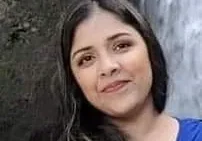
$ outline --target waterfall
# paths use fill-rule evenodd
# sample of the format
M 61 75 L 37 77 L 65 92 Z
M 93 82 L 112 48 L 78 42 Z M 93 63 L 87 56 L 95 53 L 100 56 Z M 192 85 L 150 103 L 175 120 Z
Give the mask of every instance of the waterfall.
M 168 91 L 169 97 L 166 110 L 169 113 L 174 116 L 183 117 L 202 117 L 202 1 L 200 0 L 140 0 L 140 8 L 148 19 L 162 46 L 166 59 L 168 67 L 168 71 L 170 79 L 169 84 L 169 89 Z

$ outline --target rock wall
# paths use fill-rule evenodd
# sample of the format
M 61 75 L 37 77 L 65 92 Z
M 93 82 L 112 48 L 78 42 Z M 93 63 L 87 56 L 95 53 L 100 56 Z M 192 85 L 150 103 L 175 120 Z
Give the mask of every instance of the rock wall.
M 55 50 L 58 45 L 56 40 L 58 36 L 58 31 L 61 24 L 61 20 L 63 15 L 63 11 L 68 3 L 68 0 L 0 0 L 0 141 L 27 141 L 31 132 L 31 129 L 38 126 L 44 122 L 41 121 L 51 122 L 54 120 L 55 110 L 57 106 L 57 101 L 53 101 L 55 95 L 51 92 L 52 80 L 57 70 L 56 65 L 56 59 Z
M 167 111 L 175 116 L 184 117 L 202 117 L 202 68 L 202 0 L 196 0 L 192 1 L 188 0 L 142 0 L 140 3 L 140 7 L 148 18 L 162 45 L 166 58 L 168 65 L 168 69 L 170 78 L 169 89 L 169 95 L 170 95 L 167 107 Z

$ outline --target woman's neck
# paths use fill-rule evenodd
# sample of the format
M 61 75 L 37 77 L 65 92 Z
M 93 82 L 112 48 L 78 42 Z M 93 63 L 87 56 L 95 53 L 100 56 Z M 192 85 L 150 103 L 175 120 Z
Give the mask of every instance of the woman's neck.
M 151 100 L 147 100 L 144 106 L 144 107 L 135 112 L 131 115 L 126 118 L 113 119 L 113 121 L 120 129 L 122 131 L 128 136 L 128 140 L 131 141 L 153 141 L 159 140 L 164 141 L 175 141 L 177 134 L 178 129 L 177 128 L 177 123 L 170 117 L 163 113 L 158 113 L 155 109 Z M 162 134 L 162 137 L 158 136 Z M 164 136 L 164 132 L 165 130 L 165 134 Z M 163 139 L 166 138 L 168 139 Z

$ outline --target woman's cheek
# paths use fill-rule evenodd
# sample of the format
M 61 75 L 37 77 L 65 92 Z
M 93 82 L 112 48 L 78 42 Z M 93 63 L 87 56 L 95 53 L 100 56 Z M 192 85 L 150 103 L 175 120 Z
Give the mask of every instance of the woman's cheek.
M 77 72 L 77 78 L 76 78 L 78 83 L 82 90 L 85 95 L 91 95 L 89 94 L 94 93 L 93 91 L 97 90 L 95 89 L 96 87 L 96 73 L 94 69 L 92 68 L 86 68 Z

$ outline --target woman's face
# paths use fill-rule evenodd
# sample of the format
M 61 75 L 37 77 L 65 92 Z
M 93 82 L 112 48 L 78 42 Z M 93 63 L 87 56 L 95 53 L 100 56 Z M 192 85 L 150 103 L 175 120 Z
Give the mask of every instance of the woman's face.
M 116 117 L 122 117 L 135 110 L 145 106 L 146 100 L 150 97 L 149 94 L 152 83 L 152 73 L 146 45 L 140 34 L 132 27 L 122 22 L 114 15 L 106 11 L 97 8 L 91 16 L 80 24 L 76 29 L 71 52 L 71 67 L 75 78 L 86 98 L 94 107 L 111 116 Z

